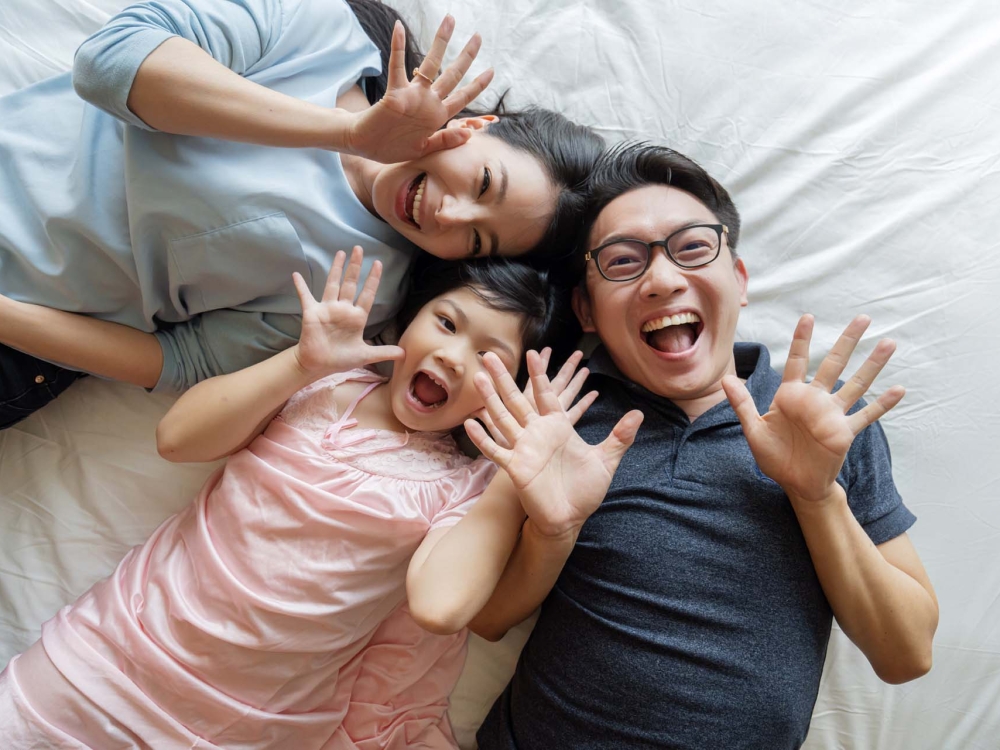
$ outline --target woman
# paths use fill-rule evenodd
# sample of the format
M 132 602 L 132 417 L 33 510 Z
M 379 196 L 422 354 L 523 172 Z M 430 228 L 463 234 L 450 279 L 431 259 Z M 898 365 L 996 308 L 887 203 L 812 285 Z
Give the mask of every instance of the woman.
M 128 7 L 80 47 L 72 72 L 0 99 L 0 296 L 0 389 L 0 427 L 8 426 L 54 397 L 78 376 L 47 361 L 160 390 L 179 391 L 208 376 L 245 367 L 295 343 L 299 328 L 293 271 L 319 291 L 335 251 L 360 243 L 369 261 L 382 260 L 384 281 L 370 319 L 374 331 L 395 313 L 415 246 L 443 258 L 563 251 L 577 224 L 581 186 L 603 144 L 597 135 L 550 112 L 454 117 L 486 87 L 491 71 L 458 88 L 480 47 L 475 35 L 454 63 L 436 77 L 455 22 L 446 17 L 425 60 L 410 49 L 403 63 L 406 34 L 392 11 L 374 0 L 352 0 L 350 6 L 331 0 L 161 0 Z M 76 320 L 60 310 L 93 316 Z M 372 78 L 385 69 L 382 86 Z

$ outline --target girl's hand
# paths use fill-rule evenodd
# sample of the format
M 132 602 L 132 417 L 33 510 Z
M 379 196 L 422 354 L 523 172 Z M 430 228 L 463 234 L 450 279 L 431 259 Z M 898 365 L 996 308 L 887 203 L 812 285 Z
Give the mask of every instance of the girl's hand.
M 403 358 L 404 350 L 397 346 L 370 346 L 363 341 L 363 333 L 379 283 L 382 267 L 380 261 L 375 261 L 356 302 L 355 297 L 362 267 L 363 253 L 361 246 L 355 246 L 345 271 L 346 252 L 337 251 L 321 300 L 317 302 L 300 274 L 294 273 L 293 278 L 303 310 L 300 340 L 294 348 L 297 363 L 304 373 L 321 377 L 331 373 L 347 371 L 378 361 Z
M 455 90 L 479 52 L 481 40 L 478 34 L 473 35 L 456 61 L 436 77 L 454 28 L 454 19 L 449 15 L 442 21 L 430 50 L 412 81 L 408 80 L 404 64 L 405 32 L 398 21 L 393 32 L 386 93 L 383 98 L 369 108 L 355 114 L 347 135 L 347 147 L 350 152 L 382 163 L 392 163 L 413 160 L 435 151 L 456 147 L 466 142 L 470 134 L 465 128 L 440 129 L 479 95 L 493 78 L 493 70 L 487 70 L 467 85 Z
M 465 424 L 469 436 L 481 451 L 508 474 L 518 492 L 523 508 L 541 534 L 553 537 L 576 531 L 601 503 L 622 457 L 633 441 L 644 415 L 636 409 L 625 415 L 601 444 L 592 447 L 579 437 L 572 425 L 585 409 L 574 408 L 567 411 L 553 391 L 540 356 L 534 352 L 528 352 L 528 365 L 537 408 L 520 392 L 497 356 L 488 353 L 483 361 L 490 376 L 476 374 L 475 384 L 484 398 L 495 432 L 509 447 L 503 447 L 488 435 L 481 425 L 470 419 Z
M 825 499 L 833 487 L 854 438 L 865 428 L 899 403 L 905 393 L 901 386 L 893 386 L 875 401 L 852 415 L 847 413 L 871 385 L 895 350 L 892 340 L 883 339 L 850 380 L 834 393 L 833 388 L 870 321 L 867 316 L 857 316 L 847 327 L 819 368 L 814 379 L 807 383 L 809 347 L 814 321 L 810 314 L 800 319 L 794 334 L 781 384 L 767 413 L 761 417 L 744 384 L 734 376 L 727 376 L 722 382 L 728 398 L 741 422 L 745 436 L 760 470 L 780 485 L 794 502 Z

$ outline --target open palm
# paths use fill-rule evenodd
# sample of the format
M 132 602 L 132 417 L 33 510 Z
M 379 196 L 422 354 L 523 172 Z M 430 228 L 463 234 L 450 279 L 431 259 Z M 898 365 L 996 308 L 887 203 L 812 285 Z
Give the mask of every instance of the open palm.
M 507 447 L 490 437 L 478 423 L 470 420 L 465 423 L 470 437 L 482 451 L 507 473 L 518 492 L 523 508 L 541 534 L 555 536 L 581 526 L 601 503 L 622 457 L 633 441 L 642 420 L 642 413 L 634 410 L 625 415 L 602 443 L 591 447 L 576 432 L 573 425 L 593 399 L 591 395 L 567 410 L 553 391 L 540 358 L 535 352 L 529 352 L 528 363 L 536 407 L 520 391 L 497 357 L 488 354 L 484 360 L 489 376 L 478 374 L 475 383 L 485 400 L 493 432 Z
M 796 328 L 781 384 L 767 413 L 761 416 L 744 384 L 732 375 L 723 380 L 723 387 L 740 420 L 750 448 L 761 471 L 782 486 L 788 495 L 800 498 L 821 498 L 834 483 L 856 435 L 899 403 L 904 394 L 902 386 L 893 386 L 872 403 L 852 414 L 847 413 L 869 387 L 892 355 L 895 346 L 891 340 L 881 340 L 866 361 L 848 382 L 834 393 L 833 388 L 870 321 L 866 316 L 858 316 L 850 323 L 822 363 L 814 379 L 807 383 L 805 379 L 808 367 L 809 346 L 813 328 L 813 317 L 806 315 L 801 318 Z
M 395 346 L 369 346 L 363 339 L 363 334 L 379 283 L 382 263 L 375 261 L 356 302 L 355 298 L 362 269 L 363 251 L 359 246 L 355 246 L 345 270 L 346 254 L 342 251 L 337 252 L 320 301 L 315 300 L 304 279 L 296 272 L 293 278 L 303 309 L 300 339 L 295 349 L 296 358 L 303 371 L 322 375 L 350 370 L 374 362 L 403 357 L 403 349 Z
M 405 33 L 400 23 L 394 28 L 388 71 L 387 90 L 383 97 L 371 107 L 356 114 L 350 130 L 349 147 L 352 152 L 381 163 L 393 163 L 412 160 L 435 151 L 460 145 L 468 139 L 468 133 L 459 129 L 440 129 L 459 113 L 483 91 L 493 78 L 492 70 L 484 72 L 467 85 L 455 90 L 479 52 L 481 40 L 478 34 L 473 36 L 455 61 L 435 80 L 454 28 L 454 18 L 446 16 L 439 28 L 433 43 L 412 81 L 408 80 L 405 68 Z

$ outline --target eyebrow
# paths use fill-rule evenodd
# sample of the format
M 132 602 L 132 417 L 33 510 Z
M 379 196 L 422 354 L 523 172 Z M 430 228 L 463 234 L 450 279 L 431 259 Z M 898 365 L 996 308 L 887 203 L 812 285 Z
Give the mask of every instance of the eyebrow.
M 665 237 L 689 227 L 704 224 L 716 224 L 721 222 L 704 219 L 690 219 L 680 223 L 674 228 L 663 236 Z M 614 242 L 626 240 L 634 240 L 638 239 L 634 233 L 614 233 L 595 245 L 598 247 L 606 245 Z
M 490 335 L 486 335 L 485 340 L 496 348 L 503 350 L 517 364 L 518 358 L 508 344 L 500 339 Z M 459 305 L 450 299 L 444 298 L 441 303 L 449 305 L 453 310 L 462 325 L 469 326 L 469 318 Z
M 501 160 L 500 165 L 501 179 L 497 197 L 495 201 L 496 206 L 502 205 L 506 198 L 509 181 L 509 175 L 505 164 Z M 490 233 L 491 243 L 490 257 L 496 257 L 499 253 L 499 238 L 497 232 L 494 231 Z

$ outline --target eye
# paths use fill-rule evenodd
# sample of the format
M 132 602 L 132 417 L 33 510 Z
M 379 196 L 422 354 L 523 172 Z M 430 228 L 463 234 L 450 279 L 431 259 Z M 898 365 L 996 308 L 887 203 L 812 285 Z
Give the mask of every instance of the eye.
M 478 230 L 473 230 L 473 245 L 471 253 L 473 257 L 480 255 L 482 251 L 482 244 L 481 237 Z
M 451 333 L 455 333 L 457 329 L 452 321 L 447 317 L 443 315 L 437 315 L 438 319 L 441 324 L 447 331 Z
M 479 195 L 481 196 L 486 193 L 489 188 L 491 184 L 492 178 L 491 170 L 485 166 L 484 171 L 483 179 Z

